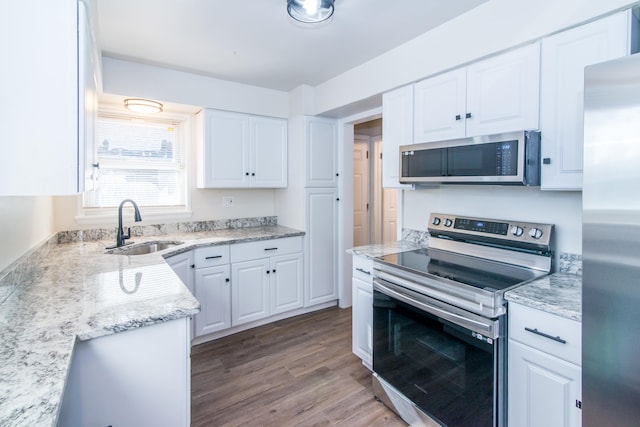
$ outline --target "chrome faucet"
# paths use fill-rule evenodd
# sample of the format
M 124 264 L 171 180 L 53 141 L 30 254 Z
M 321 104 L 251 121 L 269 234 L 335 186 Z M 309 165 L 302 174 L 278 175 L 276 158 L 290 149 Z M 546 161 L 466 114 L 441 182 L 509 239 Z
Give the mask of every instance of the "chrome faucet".
M 125 243 L 125 239 L 126 240 L 131 238 L 131 230 L 129 227 L 127 233 L 125 236 L 122 224 L 122 210 L 123 206 L 126 202 L 130 202 L 134 208 L 134 218 L 135 222 L 140 222 L 142 219 L 139 209 L 137 205 L 133 200 L 129 199 L 124 199 L 120 204 L 118 210 L 118 227 L 116 239 L 116 245 L 107 249 L 120 247 L 134 242 Z

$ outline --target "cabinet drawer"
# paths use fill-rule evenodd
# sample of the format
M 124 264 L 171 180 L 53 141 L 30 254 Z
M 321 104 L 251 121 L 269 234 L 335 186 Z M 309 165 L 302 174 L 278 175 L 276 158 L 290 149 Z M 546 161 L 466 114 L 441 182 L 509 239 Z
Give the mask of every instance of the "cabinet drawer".
M 359 279 L 368 283 L 373 283 L 373 260 L 369 258 L 354 255 L 352 260 L 353 268 L 353 277 Z
M 509 303 L 509 338 L 527 345 L 580 366 L 581 362 L 581 323 L 518 304 Z
M 194 263 L 196 268 L 215 266 L 229 264 L 230 257 L 229 252 L 229 245 L 220 245 L 218 246 L 213 246 L 196 248 L 194 252 Z
M 230 253 L 232 263 L 269 257 L 286 254 L 302 252 L 302 236 L 297 237 L 292 237 L 276 239 L 256 241 L 231 245 Z

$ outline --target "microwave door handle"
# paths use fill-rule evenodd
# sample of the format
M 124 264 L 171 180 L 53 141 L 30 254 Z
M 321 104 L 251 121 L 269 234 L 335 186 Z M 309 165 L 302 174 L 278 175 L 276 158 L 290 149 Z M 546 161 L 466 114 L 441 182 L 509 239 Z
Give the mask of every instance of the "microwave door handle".
M 397 299 L 408 304 L 432 314 L 454 322 L 459 321 L 455 323 L 471 324 L 484 331 L 488 334 L 492 333 L 491 325 L 453 313 L 449 311 L 415 299 L 402 293 L 389 288 L 378 281 L 374 280 L 374 289 L 377 290 L 386 295 Z

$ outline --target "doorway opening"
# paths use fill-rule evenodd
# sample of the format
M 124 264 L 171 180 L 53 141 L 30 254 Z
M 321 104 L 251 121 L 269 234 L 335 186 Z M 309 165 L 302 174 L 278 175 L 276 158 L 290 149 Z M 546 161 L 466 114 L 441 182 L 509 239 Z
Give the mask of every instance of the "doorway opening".
M 382 154 L 383 150 L 382 129 L 382 118 L 373 120 L 354 125 L 353 203 L 353 243 L 354 247 L 396 241 L 397 237 L 397 190 L 384 189 L 382 185 Z

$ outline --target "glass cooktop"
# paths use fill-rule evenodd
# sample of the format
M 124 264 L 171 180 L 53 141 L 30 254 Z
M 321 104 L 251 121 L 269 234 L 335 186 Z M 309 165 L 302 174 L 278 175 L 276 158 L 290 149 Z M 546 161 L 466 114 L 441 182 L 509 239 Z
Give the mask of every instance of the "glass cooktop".
M 438 250 L 431 249 L 431 253 L 426 248 L 378 257 L 375 259 L 384 264 L 397 267 L 422 276 L 436 276 L 485 290 L 492 291 L 499 291 L 537 277 L 539 274 L 531 270 L 494 261 Z

